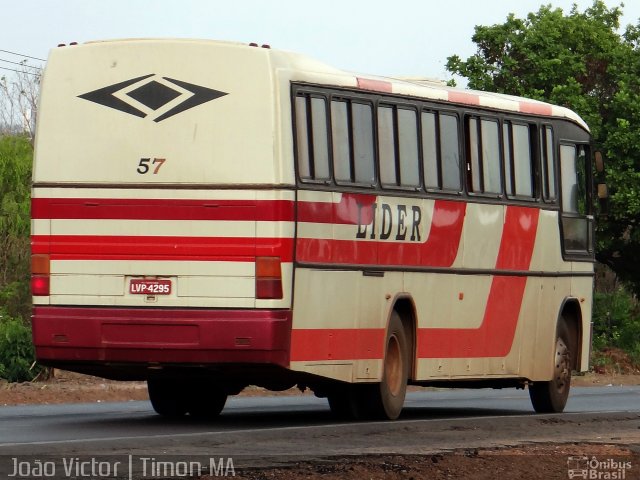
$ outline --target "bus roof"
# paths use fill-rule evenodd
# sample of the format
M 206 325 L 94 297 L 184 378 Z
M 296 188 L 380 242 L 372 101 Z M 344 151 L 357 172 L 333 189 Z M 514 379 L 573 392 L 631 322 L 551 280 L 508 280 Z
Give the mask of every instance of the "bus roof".
M 248 48 L 261 48 L 270 58 L 272 67 L 276 70 L 292 70 L 292 79 L 296 79 L 295 71 L 304 72 L 304 80 L 313 83 L 316 74 L 318 83 L 327 84 L 332 81 L 337 86 L 395 94 L 484 108 L 567 119 L 576 123 L 588 131 L 588 126 L 578 114 L 567 108 L 528 98 L 490 92 L 450 87 L 443 81 L 432 79 L 390 77 L 356 73 L 341 70 L 302 54 L 272 48 L 268 45 L 249 44 L 238 42 L 214 40 L 158 38 L 103 40 L 87 42 L 87 44 L 106 43 L 139 43 L 152 42 L 193 43 L 217 46 Z

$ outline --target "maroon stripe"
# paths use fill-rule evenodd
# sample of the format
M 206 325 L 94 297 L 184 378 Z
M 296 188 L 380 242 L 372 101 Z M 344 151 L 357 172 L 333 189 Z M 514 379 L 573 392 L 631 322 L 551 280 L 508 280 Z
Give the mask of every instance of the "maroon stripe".
M 255 256 L 279 256 L 283 262 L 291 262 L 293 257 L 293 238 L 247 238 L 225 237 L 175 237 L 153 236 L 118 236 L 34 235 L 32 239 L 32 254 L 50 254 L 52 259 L 69 260 L 189 260 L 216 261 L 255 261 Z
M 267 200 L 263 201 L 241 200 L 136 199 L 70 198 L 32 198 L 32 219 L 118 219 L 141 220 L 209 220 L 236 221 L 294 221 L 294 202 L 286 200 Z

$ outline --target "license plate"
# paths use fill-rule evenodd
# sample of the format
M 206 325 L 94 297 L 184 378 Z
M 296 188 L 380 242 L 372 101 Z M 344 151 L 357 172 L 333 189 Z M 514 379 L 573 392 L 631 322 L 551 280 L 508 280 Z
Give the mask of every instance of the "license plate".
M 129 286 L 129 293 L 132 294 L 155 295 L 167 295 L 171 294 L 172 284 L 171 280 L 167 279 L 131 279 Z

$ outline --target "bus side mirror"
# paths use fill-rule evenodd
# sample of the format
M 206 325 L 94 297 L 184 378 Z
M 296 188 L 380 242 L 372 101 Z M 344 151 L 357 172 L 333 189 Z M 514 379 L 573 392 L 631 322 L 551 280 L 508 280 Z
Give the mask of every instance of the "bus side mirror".
M 604 158 L 601 152 L 600 151 L 596 151 L 594 156 L 595 158 L 595 167 L 597 172 L 600 173 L 604 173 L 605 166 L 604 165 Z
M 607 184 L 601 181 L 597 182 L 597 196 L 599 203 L 600 216 L 605 217 L 608 215 L 608 200 L 609 196 Z M 604 179 L 605 162 L 601 151 L 596 151 L 594 154 L 594 158 L 595 168 L 599 178 Z
M 609 197 L 607 184 L 603 183 L 598 183 L 597 186 L 597 195 L 599 200 L 605 200 Z

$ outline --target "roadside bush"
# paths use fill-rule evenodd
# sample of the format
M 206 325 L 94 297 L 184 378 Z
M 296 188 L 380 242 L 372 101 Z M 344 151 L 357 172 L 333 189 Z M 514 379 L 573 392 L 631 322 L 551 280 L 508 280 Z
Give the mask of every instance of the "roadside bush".
M 33 150 L 27 137 L 19 135 L 0 135 L 0 377 L 9 381 L 21 381 L 32 380 L 39 372 L 39 368 L 32 368 L 34 357 L 29 320 L 31 312 L 31 302 L 29 282 L 30 272 L 30 257 L 29 244 L 31 167 Z
M 606 293 L 596 292 L 594 297 L 593 316 L 594 329 L 593 334 L 593 349 L 597 352 L 612 348 L 618 348 L 627 353 L 633 362 L 640 365 L 640 305 L 637 299 L 622 286 L 618 286 L 615 290 Z
M 31 329 L 20 319 L 3 316 L 0 320 L 0 377 L 5 379 L 10 382 L 19 382 L 32 380 L 37 376 L 41 369 L 35 365 L 35 358 L 34 349 L 31 336 Z

